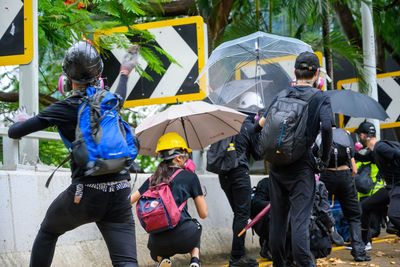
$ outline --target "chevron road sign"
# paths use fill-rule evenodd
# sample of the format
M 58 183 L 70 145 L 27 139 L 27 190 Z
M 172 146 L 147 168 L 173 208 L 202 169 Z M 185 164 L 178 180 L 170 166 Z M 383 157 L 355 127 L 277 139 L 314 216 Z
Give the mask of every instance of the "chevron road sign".
M 398 72 L 394 72 L 379 74 L 377 76 L 378 98 L 379 102 L 386 111 L 389 117 L 384 123 L 381 123 L 381 128 L 385 128 L 398 127 L 400 126 L 400 71 L 396 71 Z M 361 122 L 364 121 L 364 118 L 351 118 L 346 116 L 341 115 L 339 116 L 341 128 L 347 128 L 351 131 L 356 129 Z M 353 90 L 358 92 L 358 78 L 351 79 L 341 80 L 337 82 L 337 89 L 346 89 Z
M 0 66 L 9 65 L 14 65 L 27 64 L 32 60 L 33 54 L 33 21 L 32 0 L 1 0 L 0 3 Z
M 295 61 L 297 56 L 293 55 L 278 57 L 265 60 L 260 60 L 260 73 L 261 79 L 266 80 L 273 80 L 276 85 L 284 87 L 288 85 L 288 80 L 291 80 L 295 79 L 294 68 Z M 249 79 L 254 78 L 256 73 L 255 71 L 256 61 L 251 61 L 246 64 L 240 63 L 241 67 L 236 69 L 235 76 L 235 80 L 245 79 Z M 272 64 L 277 68 L 274 68 L 281 71 L 270 72 L 272 71 L 266 71 L 268 64 Z M 317 51 L 314 53 L 318 56 L 321 66 L 324 66 L 323 61 L 323 56 L 321 52 Z M 325 90 L 325 86 L 323 86 L 322 90 Z
M 151 70 L 144 59 L 139 57 L 138 63 L 153 78 L 152 82 L 143 77 L 140 77 L 137 72 L 130 75 L 128 82 L 128 96 L 124 107 L 130 107 L 155 104 L 172 103 L 204 99 L 205 80 L 200 82 L 200 86 L 194 83 L 205 63 L 206 55 L 204 25 L 203 19 L 199 16 L 186 18 L 169 20 L 148 23 L 131 26 L 137 29 L 149 31 L 155 38 L 155 43 L 170 55 L 179 63 L 179 65 L 170 63 L 167 57 L 155 51 L 154 52 L 162 61 L 166 72 L 160 75 Z M 102 76 L 105 80 L 106 84 L 111 87 L 111 91 L 115 90 L 117 86 L 120 66 L 122 60 L 125 53 L 124 49 L 112 49 L 104 59 L 104 70 Z M 127 31 L 126 27 L 119 27 L 106 32 L 99 32 L 95 34 L 95 40 L 101 35 Z M 130 39 L 135 41 L 135 35 Z

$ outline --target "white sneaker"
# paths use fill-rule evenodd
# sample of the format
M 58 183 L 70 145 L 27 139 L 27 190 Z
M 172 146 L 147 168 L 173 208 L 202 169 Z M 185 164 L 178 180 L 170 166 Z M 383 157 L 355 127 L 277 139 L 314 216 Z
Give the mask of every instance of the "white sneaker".
M 365 251 L 368 251 L 372 249 L 372 247 L 371 242 L 367 242 L 369 243 L 366 243 L 365 247 Z
M 349 244 L 344 244 L 344 248 L 350 250 L 352 250 L 352 246 L 350 242 Z
M 168 258 L 164 258 L 158 263 L 157 267 L 171 267 L 172 263 L 170 259 Z

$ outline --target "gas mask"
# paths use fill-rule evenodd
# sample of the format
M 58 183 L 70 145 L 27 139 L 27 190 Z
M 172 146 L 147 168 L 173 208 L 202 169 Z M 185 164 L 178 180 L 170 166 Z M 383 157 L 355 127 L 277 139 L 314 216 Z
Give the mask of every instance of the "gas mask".
M 185 170 L 189 171 L 194 173 L 196 168 L 196 166 L 192 160 L 193 159 L 188 158 L 190 159 L 187 159 L 184 165 Z
M 355 147 L 356 151 L 362 150 L 361 149 L 366 146 L 366 142 L 369 138 L 368 136 L 365 140 L 361 138 L 359 134 L 356 134 L 356 140 Z M 358 150 L 357 149 L 357 148 L 361 148 Z
M 59 79 L 58 87 L 59 91 L 62 95 L 65 95 L 67 91 L 68 92 L 72 90 L 72 83 L 70 79 L 65 75 L 61 75 Z M 104 81 L 100 76 L 94 84 L 94 87 L 104 89 Z
M 325 82 L 324 78 L 321 76 L 321 72 L 322 71 L 318 70 L 318 73 L 316 81 L 313 83 L 313 87 L 318 88 L 316 89 L 322 90 L 323 86 Z

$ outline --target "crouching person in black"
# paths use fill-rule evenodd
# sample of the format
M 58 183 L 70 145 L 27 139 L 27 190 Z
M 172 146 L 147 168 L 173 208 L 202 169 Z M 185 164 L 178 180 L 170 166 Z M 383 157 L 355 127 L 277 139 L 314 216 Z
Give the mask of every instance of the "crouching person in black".
M 316 181 L 316 191 L 313 208 L 311 216 L 310 231 L 310 250 L 315 258 L 322 258 L 329 255 L 332 247 L 331 242 L 333 242 L 338 245 L 343 245 L 343 240 L 334 227 L 334 219 L 331 213 L 328 198 L 328 193 L 323 182 L 319 181 Z M 252 219 L 270 203 L 269 192 L 269 178 L 263 178 L 257 185 L 252 199 L 251 216 Z M 259 235 L 260 239 L 259 238 L 261 248 L 260 255 L 265 258 L 272 260 L 270 249 L 268 245 L 269 239 L 269 226 L 270 216 L 268 211 L 253 227 L 254 231 Z M 286 237 L 286 251 L 290 252 L 291 251 L 291 243 L 290 230 L 289 230 Z M 293 264 L 293 257 L 292 253 L 287 254 L 287 263 Z
M 264 178 L 258 182 L 257 186 L 254 191 L 254 195 L 251 201 L 251 213 L 250 218 L 253 219 L 258 214 L 270 203 L 269 192 L 269 178 Z M 261 248 L 260 252 L 260 256 L 267 259 L 272 260 L 272 256 L 269 247 L 269 211 L 252 227 L 256 233 L 259 237 L 259 241 Z
M 380 175 L 386 182 L 386 188 L 389 192 L 390 203 L 387 214 L 393 227 L 388 227 L 387 232 L 390 228 L 393 233 L 399 235 L 400 229 L 400 145 L 398 142 L 382 140 L 380 142 L 376 137 L 376 130 L 374 125 L 369 122 L 362 122 L 359 126 L 356 132 L 362 144 L 370 149 L 375 160 L 375 162 L 378 167 Z

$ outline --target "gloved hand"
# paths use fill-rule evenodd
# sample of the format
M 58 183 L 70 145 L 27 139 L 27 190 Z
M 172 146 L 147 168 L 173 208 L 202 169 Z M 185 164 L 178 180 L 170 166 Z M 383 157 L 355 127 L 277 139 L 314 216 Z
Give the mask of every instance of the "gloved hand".
M 19 122 L 25 121 L 28 119 L 33 117 L 35 115 L 29 115 L 27 112 L 26 108 L 23 106 L 12 112 L 11 112 L 9 116 L 8 116 L 5 118 L 14 123 Z
M 140 50 L 138 45 L 132 45 L 128 50 L 123 59 L 122 62 L 120 69 L 121 73 L 127 75 L 127 77 L 130 73 L 136 66 L 139 53 L 139 49 Z
M 327 167 L 327 165 L 324 161 L 319 158 L 315 158 L 316 160 L 316 166 L 318 173 L 321 173 L 325 171 Z

